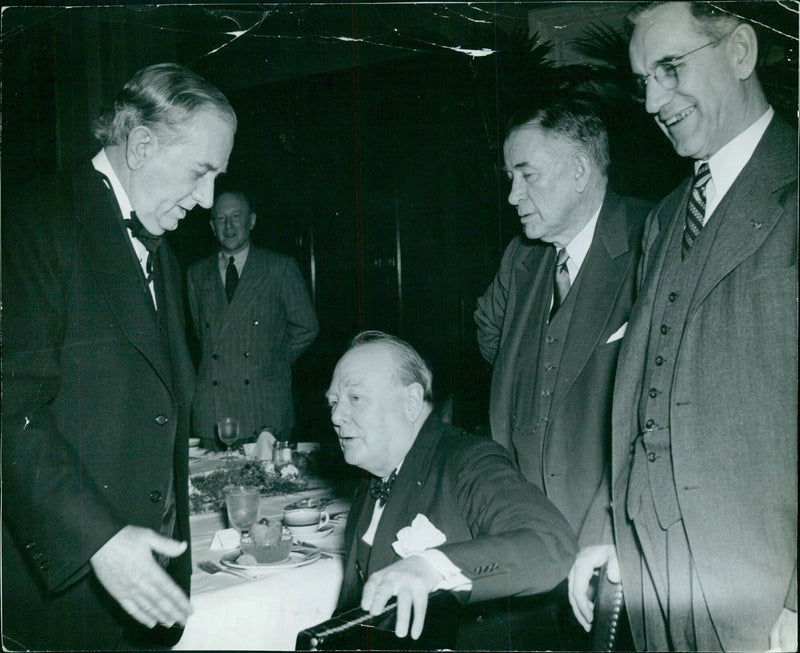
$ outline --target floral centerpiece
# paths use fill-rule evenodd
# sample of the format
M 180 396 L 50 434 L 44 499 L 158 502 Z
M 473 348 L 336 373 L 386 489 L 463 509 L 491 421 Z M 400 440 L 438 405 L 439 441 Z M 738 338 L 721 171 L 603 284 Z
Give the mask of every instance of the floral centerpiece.
M 263 497 L 296 492 L 308 488 L 309 479 L 300 472 L 308 466 L 303 461 L 297 460 L 291 463 L 277 466 L 271 462 L 254 459 L 239 459 L 233 463 L 211 471 L 201 472 L 190 476 L 189 489 L 190 514 L 195 514 L 225 510 L 224 488 L 229 486 L 259 487 Z M 294 456 L 302 457 L 301 453 Z

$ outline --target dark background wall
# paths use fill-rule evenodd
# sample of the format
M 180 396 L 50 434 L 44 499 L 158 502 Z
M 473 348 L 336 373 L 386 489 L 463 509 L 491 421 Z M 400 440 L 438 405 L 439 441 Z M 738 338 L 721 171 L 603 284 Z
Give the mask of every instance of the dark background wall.
M 657 199 L 675 186 L 687 170 L 641 107 L 632 103 L 618 82 L 627 72 L 611 65 L 557 65 L 547 57 L 551 46 L 530 33 L 529 11 L 546 6 L 579 18 L 581 3 L 471 5 L 408 4 L 385 9 L 367 5 L 304 5 L 77 8 L 11 8 L 2 14 L 2 193 L 30 178 L 67 168 L 97 152 L 88 126 L 137 68 L 160 61 L 176 61 L 191 67 L 224 90 L 238 114 L 239 128 L 226 182 L 246 186 L 259 217 L 253 236 L 255 243 L 295 256 L 305 274 L 320 321 L 320 337 L 295 365 L 296 440 L 325 440 L 332 435 L 323 398 L 333 367 L 348 340 L 360 329 L 378 328 L 409 339 L 434 366 L 436 399 L 451 406 L 454 423 L 485 432 L 491 368 L 478 355 L 472 316 L 476 301 L 492 279 L 504 247 L 520 228 L 507 201 L 500 149 L 506 118 L 516 109 L 537 101 L 566 80 L 596 90 L 609 123 L 614 161 L 611 184 L 617 191 Z M 169 237 L 184 267 L 215 250 L 207 210 L 195 209 Z M 490 56 L 472 57 L 453 47 L 491 48 Z M 612 41 L 599 44 L 613 62 L 614 47 L 624 55 L 624 43 Z M 796 57 L 793 77 L 789 76 L 789 107 L 796 104 Z M 791 43 L 779 56 L 791 60 Z M 617 16 L 620 3 L 607 3 Z

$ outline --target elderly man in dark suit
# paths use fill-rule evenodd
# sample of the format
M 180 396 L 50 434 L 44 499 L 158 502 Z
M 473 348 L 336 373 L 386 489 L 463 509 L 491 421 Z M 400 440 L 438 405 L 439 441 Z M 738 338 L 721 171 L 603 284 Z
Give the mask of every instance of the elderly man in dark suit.
M 490 440 L 466 434 L 432 417 L 431 371 L 413 348 L 399 339 L 376 331 L 358 335 L 337 365 L 327 394 L 333 423 L 346 461 L 372 474 L 376 493 L 357 491 L 345 534 L 346 557 L 344 580 L 338 611 L 357 606 L 378 615 L 392 596 L 398 599 L 396 634 L 406 637 L 413 605 L 412 638 L 421 636 L 429 593 L 437 589 L 452 590 L 470 602 L 547 591 L 564 578 L 575 549 L 574 536 L 565 520 L 539 489 L 523 480 L 508 451 Z M 380 493 L 381 481 L 391 489 L 388 495 Z
M 637 648 L 651 650 L 797 650 L 797 255 L 798 177 L 796 132 L 772 113 L 755 71 L 758 49 L 755 29 L 720 3 L 642 3 L 631 14 L 630 60 L 645 106 L 680 155 L 694 159 L 695 174 L 664 199 L 650 215 L 644 233 L 640 291 L 621 352 L 614 399 L 612 471 L 614 546 L 608 521 L 599 507 L 596 545 L 582 550 L 571 573 L 571 599 L 588 627 L 592 609 L 585 592 L 594 568 L 608 563 L 609 579 L 621 580 Z
M 475 317 L 481 354 L 494 366 L 490 404 L 492 438 L 513 452 L 525 477 L 544 491 L 579 535 L 589 506 L 601 483 L 610 451 L 611 399 L 617 356 L 634 295 L 634 278 L 642 227 L 650 205 L 643 201 L 619 196 L 608 189 L 609 143 L 603 122 L 586 102 L 567 98 L 555 100 L 513 118 L 504 144 L 505 170 L 512 185 L 507 199 L 518 211 L 524 234 L 513 239 L 506 249 L 496 278 L 478 301 Z
M 214 422 L 226 416 L 239 418 L 242 440 L 250 440 L 265 427 L 280 439 L 288 439 L 295 422 L 293 402 L 291 365 L 311 345 L 318 333 L 318 322 L 304 280 L 294 259 L 278 253 L 262 249 L 251 244 L 250 235 L 258 217 L 241 191 L 229 190 L 220 194 L 213 205 L 211 227 L 220 244 L 219 252 L 193 265 L 188 271 L 188 292 L 190 309 L 196 331 L 202 343 L 202 356 L 193 406 L 193 431 L 208 448 L 216 448 L 214 441 Z
M 605 125 L 587 101 L 566 97 L 553 99 L 515 117 L 510 124 L 504 146 L 505 170 L 512 184 L 507 200 L 517 209 L 525 236 L 515 237 L 507 247 L 495 279 L 478 301 L 475 316 L 481 353 L 493 367 L 490 406 L 492 438 L 512 451 L 526 479 L 540 488 L 568 520 L 580 540 L 589 506 L 601 486 L 608 492 L 607 469 L 610 458 L 611 400 L 618 353 L 635 293 L 634 279 L 643 224 L 650 206 L 647 202 L 617 195 L 608 188 L 609 147 Z M 552 609 L 547 613 L 559 616 L 565 648 L 582 648 L 588 644 L 570 611 L 565 584 L 550 596 Z
M 172 64 L 159 64 L 142 69 L 125 85 L 112 111 L 96 122 L 95 133 L 104 146 L 90 163 L 80 165 L 67 177 L 33 186 L 19 203 L 5 204 L 3 214 L 3 574 L 3 644 L 10 649 L 106 649 L 174 645 L 189 612 L 188 434 L 193 372 L 186 343 L 178 262 L 162 238 L 196 205 L 211 206 L 215 177 L 226 169 L 237 123 L 234 111 L 219 90 L 185 68 Z

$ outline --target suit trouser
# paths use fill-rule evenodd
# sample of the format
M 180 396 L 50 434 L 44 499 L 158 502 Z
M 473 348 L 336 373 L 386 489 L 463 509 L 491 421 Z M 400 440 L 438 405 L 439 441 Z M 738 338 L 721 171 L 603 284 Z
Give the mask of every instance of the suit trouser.
M 650 493 L 646 491 L 642 496 L 641 507 L 633 521 L 637 540 L 641 553 L 641 604 L 638 609 L 629 607 L 629 614 L 634 630 L 636 618 L 641 620 L 639 631 L 644 633 L 646 651 L 688 651 L 692 650 L 709 651 L 722 651 L 723 649 L 710 616 L 705 598 L 691 553 L 682 520 L 677 521 L 664 530 L 659 524 Z

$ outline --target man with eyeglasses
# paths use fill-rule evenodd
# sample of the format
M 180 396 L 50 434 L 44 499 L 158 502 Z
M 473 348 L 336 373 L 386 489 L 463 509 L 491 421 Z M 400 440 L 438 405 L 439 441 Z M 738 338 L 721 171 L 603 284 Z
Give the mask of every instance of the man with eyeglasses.
M 730 4 L 653 2 L 638 4 L 629 15 L 631 65 L 646 108 L 680 155 L 694 159 L 695 174 L 654 208 L 645 228 L 639 292 L 620 355 L 613 409 L 612 480 L 613 538 L 606 497 L 598 496 L 593 511 L 597 545 L 582 549 L 570 574 L 570 598 L 578 618 L 588 629 L 594 607 L 586 594 L 593 571 L 606 565 L 609 580 L 621 583 L 637 649 L 648 650 L 797 650 L 796 552 L 797 548 L 797 133 L 774 115 L 755 72 L 758 46 L 754 27 L 728 11 Z

